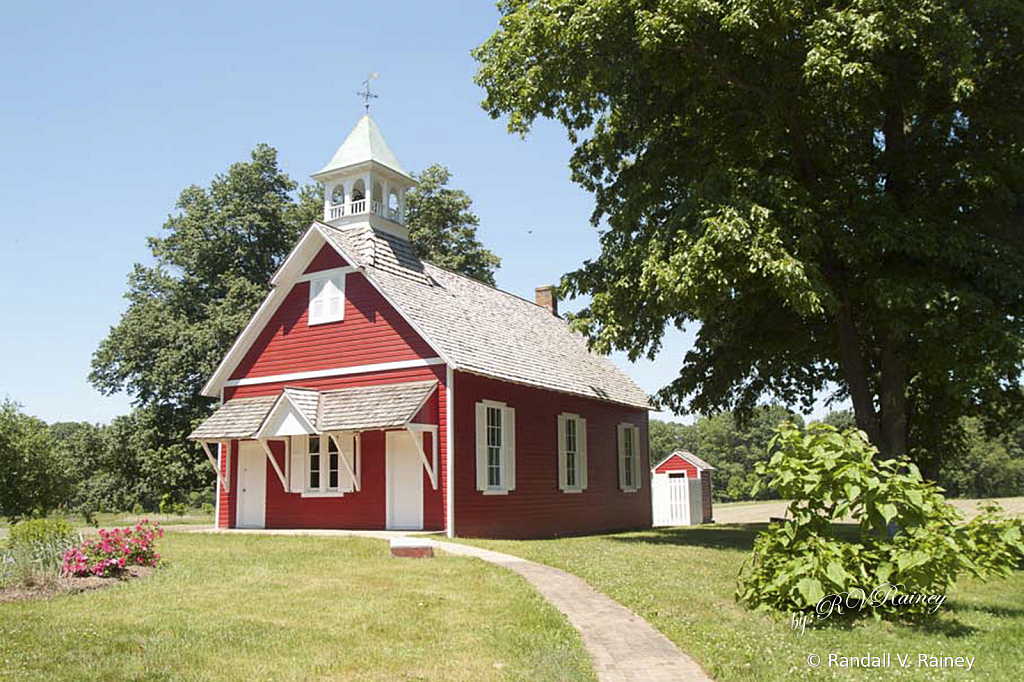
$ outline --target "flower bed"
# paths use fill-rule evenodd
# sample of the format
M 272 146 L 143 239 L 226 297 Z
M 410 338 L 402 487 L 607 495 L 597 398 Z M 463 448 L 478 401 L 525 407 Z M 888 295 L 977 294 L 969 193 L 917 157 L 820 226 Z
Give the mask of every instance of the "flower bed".
M 158 524 L 152 524 L 146 519 L 133 527 L 110 530 L 100 529 L 99 538 L 86 541 L 66 552 L 63 558 L 63 575 L 75 577 L 97 576 L 102 577 L 116 577 L 122 575 L 130 567 L 154 567 L 160 562 L 160 554 L 156 552 L 156 540 L 162 537 L 163 531 Z

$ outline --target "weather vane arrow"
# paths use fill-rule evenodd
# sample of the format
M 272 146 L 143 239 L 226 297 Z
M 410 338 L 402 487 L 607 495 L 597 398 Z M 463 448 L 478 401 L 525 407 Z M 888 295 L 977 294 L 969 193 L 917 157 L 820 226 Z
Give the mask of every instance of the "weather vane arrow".
M 363 83 L 364 89 L 356 94 L 364 99 L 364 110 L 368 113 L 371 99 L 375 99 L 379 96 L 370 90 L 370 85 L 372 81 L 378 78 L 378 73 L 373 71 Z

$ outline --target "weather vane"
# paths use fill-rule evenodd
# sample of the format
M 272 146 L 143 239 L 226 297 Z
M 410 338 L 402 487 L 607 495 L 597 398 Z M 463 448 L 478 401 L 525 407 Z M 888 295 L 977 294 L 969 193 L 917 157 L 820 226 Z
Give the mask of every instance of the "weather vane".
M 364 107 L 367 114 L 368 112 L 370 104 L 370 100 L 378 98 L 378 95 L 374 93 L 370 90 L 370 82 L 378 78 L 378 73 L 374 72 L 369 75 L 367 79 L 363 81 L 364 89 L 356 94 L 364 99 Z

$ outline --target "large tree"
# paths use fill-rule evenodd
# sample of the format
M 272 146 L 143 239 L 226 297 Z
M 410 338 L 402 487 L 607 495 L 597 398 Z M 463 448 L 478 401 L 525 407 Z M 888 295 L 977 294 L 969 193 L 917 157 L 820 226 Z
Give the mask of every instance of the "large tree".
M 573 178 L 597 197 L 593 223 L 602 227 L 600 256 L 563 278 L 563 290 L 592 297 L 575 319 L 598 350 L 625 349 L 631 358 L 658 353 L 667 325 L 701 324 L 695 346 L 684 358 L 679 376 L 658 395 L 668 407 L 706 412 L 727 407 L 747 411 L 765 396 L 808 407 L 825 390 L 852 401 L 857 423 L 886 456 L 912 450 L 934 477 L 941 440 L 949 437 L 964 414 L 1008 419 L 1021 409 L 1024 354 L 1024 4 L 1020 0 L 855 2 L 717 0 L 502 0 L 500 29 L 475 51 L 487 110 L 494 118 L 507 113 L 509 130 L 524 135 L 539 115 L 562 123 L 575 146 L 571 161 Z
M 465 191 L 448 187 L 451 177 L 449 170 L 441 165 L 435 164 L 414 176 L 419 184 L 406 195 L 406 209 L 410 240 L 420 257 L 435 264 L 466 275 L 495 286 L 495 273 L 501 262 L 499 257 L 484 247 L 477 237 L 478 218 L 472 210 L 472 200 Z

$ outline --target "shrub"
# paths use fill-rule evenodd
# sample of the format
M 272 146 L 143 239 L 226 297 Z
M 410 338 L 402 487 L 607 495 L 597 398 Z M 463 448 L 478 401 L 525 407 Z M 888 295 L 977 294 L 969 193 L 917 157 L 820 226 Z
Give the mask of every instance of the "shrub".
M 905 458 L 879 461 L 877 451 L 862 432 L 850 429 L 841 431 L 824 424 L 815 424 L 805 430 L 784 423 L 771 441 L 771 461 L 757 466 L 757 475 L 789 500 L 788 519 L 760 533 L 755 542 L 753 559 L 742 568 L 736 598 L 749 606 L 785 610 L 802 610 L 815 607 L 826 595 L 871 593 L 884 584 L 898 585 L 903 594 L 945 594 L 962 571 L 982 578 L 1008 574 L 1024 558 L 1023 521 L 1000 519 L 992 508 L 965 525 L 959 512 L 945 502 L 940 488 L 923 480 L 916 466 Z M 848 515 L 859 520 L 855 539 L 836 538 L 833 524 Z M 904 613 L 921 613 L 930 606 L 919 602 L 903 608 Z M 874 615 L 882 615 L 879 609 L 869 609 Z
M 7 583 L 15 579 L 24 584 L 36 584 L 49 582 L 59 576 L 62 565 L 62 558 L 66 551 L 78 542 L 79 536 L 72 526 L 64 519 L 37 519 L 17 523 L 11 529 L 8 544 L 8 549 L 2 559 L 4 565 L 0 579 Z
M 200 510 L 202 514 L 207 515 L 213 515 L 215 512 L 215 506 L 209 502 L 203 504 Z
M 159 506 L 159 510 L 161 514 L 170 515 L 184 515 L 186 509 L 184 504 L 175 501 L 174 497 L 170 493 L 166 493 L 161 499 Z
M 63 555 L 63 571 L 66 575 L 83 577 L 91 575 L 105 577 L 117 576 L 126 571 L 129 566 L 156 566 L 160 560 L 160 554 L 156 552 L 156 540 L 162 537 L 163 531 L 158 524 L 151 524 L 147 519 L 134 526 L 111 531 L 100 529 L 98 539 L 88 540 L 69 550 Z
M 62 518 L 45 518 L 18 522 L 11 528 L 9 536 L 9 548 L 14 549 L 47 543 L 64 541 L 73 543 L 78 537 L 72 525 Z

